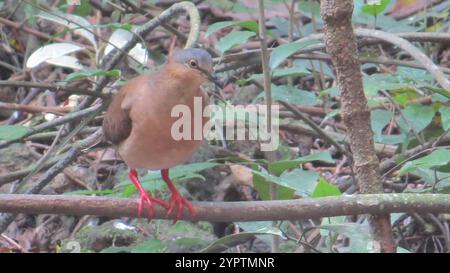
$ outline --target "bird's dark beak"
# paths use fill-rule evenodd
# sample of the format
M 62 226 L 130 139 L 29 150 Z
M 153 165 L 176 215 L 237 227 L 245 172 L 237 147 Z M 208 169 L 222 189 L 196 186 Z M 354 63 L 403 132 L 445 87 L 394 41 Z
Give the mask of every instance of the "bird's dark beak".
M 217 76 L 217 75 L 213 73 L 209 73 L 211 74 L 208 74 L 208 77 L 209 81 L 213 82 L 218 88 L 219 86 L 219 89 L 223 89 L 224 88 L 223 83 Z
M 207 77 L 209 81 L 214 83 L 219 89 L 223 89 L 224 88 L 224 84 L 223 83 L 214 72 L 210 72 L 199 67 L 198 70 L 199 70 Z

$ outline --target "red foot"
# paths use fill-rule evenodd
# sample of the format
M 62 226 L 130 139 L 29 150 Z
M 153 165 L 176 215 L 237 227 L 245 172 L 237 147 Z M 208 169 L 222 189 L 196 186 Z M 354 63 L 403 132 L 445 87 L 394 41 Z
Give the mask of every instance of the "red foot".
M 196 217 L 196 212 L 195 210 L 188 200 L 183 197 L 178 191 L 173 183 L 170 179 L 169 177 L 169 173 L 168 169 L 162 169 L 161 172 L 162 177 L 168 186 L 172 194 L 172 195 L 169 201 L 169 206 L 168 210 L 167 215 L 170 215 L 173 211 L 177 211 L 176 212 L 175 218 L 173 223 L 176 223 L 183 215 L 183 210 L 184 212 L 183 205 L 187 207 L 192 218 Z
M 145 202 L 147 205 L 147 218 L 149 221 L 153 218 L 154 214 L 153 202 L 157 203 L 164 207 L 164 208 L 169 209 L 169 204 L 157 198 L 152 197 L 152 196 L 145 191 L 141 184 L 139 180 L 137 171 L 133 169 L 132 168 L 129 172 L 129 177 L 137 189 L 140 195 L 139 203 L 138 208 L 138 215 L 141 216 L 142 214 L 142 210 Z

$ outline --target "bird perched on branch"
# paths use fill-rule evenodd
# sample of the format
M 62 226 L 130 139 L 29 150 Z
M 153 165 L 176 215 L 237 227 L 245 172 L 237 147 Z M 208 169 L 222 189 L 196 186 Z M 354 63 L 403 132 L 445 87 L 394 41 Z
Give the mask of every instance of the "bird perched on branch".
M 141 75 L 127 82 L 114 97 L 104 117 L 103 126 L 105 140 L 114 143 L 119 154 L 130 169 L 129 177 L 137 189 L 140 195 L 138 214 L 141 215 L 143 206 L 147 205 L 147 215 L 150 220 L 153 216 L 153 204 L 157 203 L 168 209 L 168 215 L 175 211 L 175 221 L 181 218 L 185 205 L 193 218 L 195 215 L 195 211 L 191 204 L 178 191 L 169 176 L 169 168 L 188 160 L 200 145 L 202 140 L 194 139 L 175 139 L 172 132 L 172 126 L 177 119 L 171 115 L 172 109 L 178 105 L 187 106 L 192 114 L 190 124 L 194 124 L 194 98 L 202 98 L 202 113 L 209 100 L 206 94 L 200 87 L 204 82 L 210 80 L 221 86 L 213 74 L 213 63 L 210 55 L 206 50 L 193 48 L 176 51 L 167 61 L 160 71 Z M 168 202 L 152 197 L 141 185 L 136 168 L 152 170 L 161 170 L 161 175 L 171 192 L 171 196 Z M 208 119 L 202 118 L 203 124 Z

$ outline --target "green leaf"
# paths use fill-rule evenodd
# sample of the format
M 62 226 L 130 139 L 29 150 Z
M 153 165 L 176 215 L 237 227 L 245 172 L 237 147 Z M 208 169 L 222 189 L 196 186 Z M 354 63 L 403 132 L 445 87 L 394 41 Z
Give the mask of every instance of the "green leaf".
M 292 199 L 295 192 L 295 189 L 285 186 L 280 178 L 266 173 L 256 171 L 252 171 L 253 173 L 253 184 L 255 188 L 258 192 L 262 200 L 270 200 L 271 198 L 270 194 L 270 190 L 272 183 L 278 184 L 277 189 L 277 193 L 276 200 L 287 200 Z
M 374 138 L 376 142 L 382 142 L 382 131 L 385 126 L 389 123 L 393 116 L 393 113 L 390 111 L 381 109 L 377 109 L 372 111 L 371 112 L 371 124 L 372 130 L 374 133 Z
M 250 239 L 257 235 L 275 235 L 284 238 L 283 234 L 279 228 L 273 227 L 264 228 L 250 232 L 243 232 L 226 236 L 223 237 L 215 241 L 205 248 L 200 251 L 204 253 L 212 253 L 221 252 L 226 250 L 239 244 L 244 243 Z
M 448 172 L 441 172 L 434 169 L 430 169 L 418 168 L 419 169 L 412 170 L 410 173 L 417 176 L 422 178 L 425 183 L 430 186 L 435 186 L 435 190 L 439 192 L 441 187 L 446 185 L 446 184 L 450 183 L 450 179 L 449 174 Z M 438 167 L 438 169 L 444 168 L 448 166 L 450 164 L 448 164 L 443 167 Z M 436 187 L 436 182 L 438 182 L 437 186 Z
M 145 241 L 144 241 L 135 246 L 131 248 L 131 253 L 160 253 L 164 252 L 167 248 L 166 244 L 163 241 L 155 239 L 150 239 Z
M 392 1 L 388 0 L 377 0 L 379 1 L 375 1 L 375 3 L 369 3 L 362 6 L 362 12 L 369 15 L 374 16 L 376 16 L 382 13 L 390 3 Z
M 237 225 L 246 232 L 253 232 L 266 228 L 271 228 L 272 226 L 272 222 L 270 221 L 254 221 L 250 222 L 236 222 Z M 272 240 L 271 236 L 260 235 L 256 235 L 256 237 L 270 246 L 272 245 Z
M 30 129 L 26 127 L 18 125 L 0 125 L 0 140 L 5 140 L 5 141 L 18 139 L 24 136 L 29 132 L 30 132 Z
M 411 104 L 406 107 L 403 111 L 403 115 L 408 121 L 410 126 L 418 133 L 427 127 L 431 122 L 435 114 L 435 111 L 432 106 L 416 104 Z M 401 117 L 399 120 L 399 124 L 405 131 L 409 131 L 409 127 Z
M 298 9 L 302 12 L 302 15 L 304 15 L 308 17 L 309 18 L 314 18 L 317 22 L 321 23 L 322 21 L 322 19 L 320 13 L 320 5 L 317 1 L 301 0 L 298 5 Z
M 302 67 L 293 66 L 293 67 L 286 68 L 282 69 L 274 69 L 272 72 L 272 78 L 293 77 L 297 77 L 306 76 L 311 74 L 311 72 Z M 263 78 L 263 74 L 259 73 L 257 74 L 252 74 L 249 78 L 245 79 L 240 79 L 239 85 L 243 86 L 252 80 L 260 80 Z
M 404 88 L 409 88 L 413 83 L 406 81 L 402 77 L 386 73 L 377 73 L 370 75 L 364 75 L 363 77 L 364 91 L 367 96 L 375 96 L 379 90 L 392 90 Z
M 282 200 L 290 199 L 296 194 L 303 197 L 310 197 L 314 190 L 317 181 L 319 177 L 319 173 L 312 171 L 307 171 L 300 169 L 296 169 L 289 172 L 285 172 L 278 177 L 261 171 L 253 170 L 253 183 L 260 196 L 264 200 L 270 200 L 270 186 L 272 183 L 277 184 L 277 199 Z
M 67 74 L 66 81 L 68 82 L 96 76 L 104 76 L 116 78 L 120 77 L 120 73 L 121 74 L 119 69 L 115 69 L 107 71 L 106 70 L 98 69 L 94 69 L 90 70 L 87 70 L 75 72 L 68 75 Z
M 223 53 L 232 48 L 233 46 L 242 44 L 246 42 L 249 38 L 254 36 L 256 35 L 254 32 L 250 31 L 234 31 L 221 38 L 219 42 L 217 43 L 215 47 L 220 51 Z
M 130 253 L 160 253 L 164 252 L 167 248 L 166 243 L 165 245 L 163 241 L 155 239 L 151 239 L 144 241 L 134 246 L 113 247 L 109 247 L 105 249 L 102 250 L 101 253 L 121 253 L 125 252 Z
M 312 192 L 312 197 L 317 197 L 334 196 L 338 196 L 342 195 L 338 187 L 326 181 L 325 179 L 321 178 L 320 178 L 315 188 L 313 194 Z
M 399 171 L 399 175 L 403 175 L 410 172 L 420 169 L 435 169 L 436 167 L 443 166 L 447 165 L 450 161 L 450 149 L 437 149 L 430 154 L 421 158 L 407 162 Z
M 312 106 L 318 103 L 318 100 L 316 94 L 310 91 L 301 90 L 291 86 L 285 85 L 272 85 L 272 97 L 274 101 L 284 101 L 293 104 L 305 106 Z M 264 97 L 264 91 L 257 96 L 257 98 Z
M 307 171 L 300 169 L 295 169 L 289 172 L 285 172 L 278 178 L 282 181 L 285 186 L 295 190 L 295 194 L 304 197 L 311 197 L 319 177 L 319 173 L 312 171 Z
M 212 168 L 221 164 L 210 162 L 202 162 L 198 163 L 195 163 L 180 165 L 170 168 L 169 176 L 176 184 L 186 179 L 199 178 L 204 180 L 204 177 L 199 174 L 198 173 L 204 170 Z M 161 177 L 160 171 L 150 171 L 141 177 L 141 183 L 143 187 L 147 190 L 151 192 L 161 190 L 165 188 L 165 184 Z M 136 192 L 135 188 L 130 182 L 125 172 L 119 177 L 121 182 L 117 185 L 123 188 L 122 193 L 118 196 L 123 197 L 129 197 Z
M 304 41 L 298 42 L 294 42 L 281 45 L 273 49 L 270 57 L 270 61 L 269 64 L 272 70 L 273 69 L 275 68 L 279 65 L 290 56 L 300 50 L 311 45 L 317 44 L 321 42 L 317 40 L 306 40 Z
M 439 111 L 441 115 L 442 128 L 445 130 L 448 130 L 450 127 L 450 107 L 448 106 L 442 106 L 439 110 Z
M 306 69 L 302 67 L 292 66 L 294 67 L 290 67 L 282 69 L 274 69 L 272 72 L 272 76 L 273 78 L 290 77 L 295 77 L 306 76 L 311 74 L 311 72 Z M 263 75 L 261 74 L 260 74 L 261 76 Z
M 366 224 L 348 223 L 343 224 L 338 224 L 322 225 L 318 228 L 334 232 L 340 234 L 344 235 L 349 238 L 349 244 L 345 247 L 341 247 L 340 252 L 360 253 L 365 253 L 372 252 L 374 247 L 373 242 L 372 235 L 371 237 L 369 226 Z M 323 234 L 321 230 L 321 234 L 324 236 L 328 236 L 327 234 Z
M 80 16 L 88 16 L 91 12 L 93 6 L 88 2 L 90 1 L 84 1 L 80 0 L 78 5 L 75 5 L 74 15 L 75 14 L 76 14 Z M 62 0 L 64 1 L 61 1 L 58 7 L 61 11 L 67 11 L 68 6 L 69 7 L 67 3 L 67 0 Z
M 283 160 L 274 162 L 269 164 L 268 169 L 269 172 L 274 175 L 278 176 L 286 170 L 289 169 L 296 167 L 300 164 L 302 164 L 308 162 L 317 161 L 321 161 L 329 163 L 334 163 L 334 161 L 331 157 L 330 153 L 328 152 L 320 152 L 320 153 L 309 155 L 292 160 Z
M 170 176 L 172 179 L 179 178 L 192 174 L 198 173 L 204 170 L 213 168 L 214 167 L 221 165 L 222 164 L 211 162 L 201 162 L 197 163 L 192 163 L 188 164 L 178 165 L 170 169 Z M 159 174 L 155 174 L 153 175 L 157 175 Z
M 251 30 L 252 31 L 256 34 L 258 33 L 259 27 L 258 23 L 255 21 L 248 20 L 250 21 L 224 21 L 215 23 L 209 26 L 205 34 L 205 38 L 209 36 L 213 33 L 221 29 L 232 26 L 239 26 L 245 29 Z

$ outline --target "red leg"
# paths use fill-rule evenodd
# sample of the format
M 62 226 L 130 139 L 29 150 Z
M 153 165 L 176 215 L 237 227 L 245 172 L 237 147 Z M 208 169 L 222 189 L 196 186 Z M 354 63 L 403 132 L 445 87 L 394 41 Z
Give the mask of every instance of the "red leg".
M 129 177 L 130 179 L 133 183 L 138 191 L 140 195 L 140 197 L 138 209 L 138 215 L 141 216 L 144 203 L 144 202 L 147 203 L 147 217 L 150 221 L 153 218 L 154 212 L 152 201 L 153 202 L 157 203 L 167 209 L 169 208 L 169 205 L 165 202 L 157 198 L 152 197 L 152 196 L 145 191 L 141 184 L 139 180 L 137 171 L 134 169 L 130 169 L 129 173 Z
M 170 199 L 169 204 L 168 215 L 171 214 L 174 209 L 176 209 L 176 215 L 174 221 L 175 224 L 182 216 L 183 214 L 183 205 L 184 205 L 188 208 L 189 212 L 191 215 L 191 217 L 195 217 L 196 213 L 195 210 L 187 199 L 184 198 L 178 191 L 173 183 L 170 179 L 169 174 L 169 170 L 167 169 L 162 169 L 161 171 L 161 175 L 163 179 L 166 183 L 171 192 L 172 195 Z

